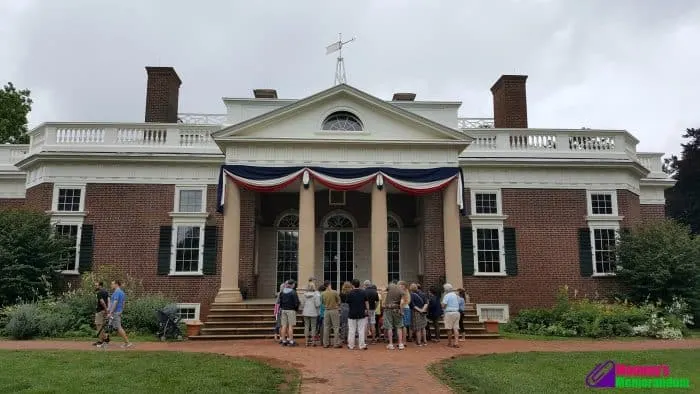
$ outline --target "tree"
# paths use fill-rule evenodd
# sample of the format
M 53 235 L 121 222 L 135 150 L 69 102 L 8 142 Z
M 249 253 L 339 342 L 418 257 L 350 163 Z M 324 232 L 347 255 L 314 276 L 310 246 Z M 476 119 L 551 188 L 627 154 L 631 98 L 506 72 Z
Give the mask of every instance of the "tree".
M 74 256 L 71 253 L 76 241 L 54 236 L 54 229 L 50 222 L 49 216 L 39 212 L 15 210 L 0 211 L 0 307 L 15 303 L 19 300 L 29 300 L 48 295 L 53 287 L 57 284 L 61 276 L 59 270 Z
M 29 143 L 29 138 L 27 134 L 27 116 L 31 109 L 32 101 L 30 97 L 30 91 L 26 89 L 18 91 L 10 81 L 0 92 L 0 144 L 10 143 L 13 144 L 25 144 Z
M 700 316 L 700 238 L 691 234 L 689 227 L 672 220 L 666 220 L 652 223 L 636 228 L 630 232 L 625 232 L 621 235 L 618 247 L 618 266 L 617 277 L 621 284 L 628 299 L 633 302 L 644 302 L 648 297 L 652 302 L 660 301 L 666 305 L 672 305 L 675 296 L 682 298 L 688 303 L 697 323 Z
M 669 216 L 689 226 L 694 234 L 700 234 L 700 129 L 686 129 L 683 139 L 688 139 L 687 143 L 681 144 L 682 149 L 680 158 L 675 155 L 665 160 L 664 169 L 678 182 L 666 191 L 666 208 Z

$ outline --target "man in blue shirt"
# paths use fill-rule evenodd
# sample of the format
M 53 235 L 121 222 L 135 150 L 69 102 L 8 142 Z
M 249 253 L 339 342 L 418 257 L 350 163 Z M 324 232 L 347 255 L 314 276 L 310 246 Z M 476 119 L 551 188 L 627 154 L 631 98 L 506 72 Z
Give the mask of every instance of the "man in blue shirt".
M 451 284 L 447 283 L 443 286 L 445 294 L 441 303 L 444 311 L 444 321 L 445 327 L 448 331 L 448 347 L 453 347 L 458 348 L 459 346 L 457 342 L 459 335 L 459 322 L 460 318 L 459 305 L 459 297 L 455 292 Z
M 111 282 L 111 287 L 113 291 L 109 306 L 108 315 L 112 320 L 112 327 L 117 330 L 118 334 L 123 338 L 124 342 L 121 348 L 129 348 L 133 346 L 133 344 L 129 342 L 128 338 L 122 326 L 122 315 L 126 298 L 125 292 L 121 289 L 121 281 L 116 280 Z

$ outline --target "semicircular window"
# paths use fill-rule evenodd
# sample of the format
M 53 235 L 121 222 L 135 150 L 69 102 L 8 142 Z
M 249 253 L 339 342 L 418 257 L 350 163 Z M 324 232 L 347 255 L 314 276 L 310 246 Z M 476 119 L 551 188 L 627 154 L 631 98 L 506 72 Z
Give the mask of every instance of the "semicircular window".
M 361 121 L 353 114 L 349 112 L 344 111 L 340 111 L 332 114 L 325 119 L 322 126 L 323 130 L 338 131 L 362 131 L 363 129 Z

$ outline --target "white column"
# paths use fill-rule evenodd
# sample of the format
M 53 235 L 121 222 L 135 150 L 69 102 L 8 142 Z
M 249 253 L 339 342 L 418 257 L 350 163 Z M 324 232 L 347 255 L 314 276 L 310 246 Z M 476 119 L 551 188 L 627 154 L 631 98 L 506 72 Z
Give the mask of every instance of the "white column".
M 387 244 L 388 240 L 387 215 L 387 202 L 386 189 L 379 190 L 373 183 L 371 195 L 371 281 L 379 288 L 385 288 L 388 284 L 388 267 Z
M 299 203 L 299 218 L 298 253 L 298 276 L 299 288 L 302 289 L 308 279 L 314 276 L 315 268 L 315 193 L 313 180 L 309 180 L 309 184 L 306 189 L 303 184 L 300 186 Z
M 463 288 L 463 276 L 461 262 L 460 227 L 460 215 L 457 203 L 458 182 L 455 179 L 443 192 L 443 223 L 444 239 L 445 273 L 447 282 L 451 284 L 456 288 Z
M 223 236 L 222 262 L 221 269 L 221 285 L 218 293 L 215 299 L 215 303 L 231 303 L 242 302 L 242 296 L 238 285 L 239 275 L 240 251 L 240 231 L 241 227 L 240 217 L 241 213 L 240 194 L 240 188 L 228 177 L 225 178 L 225 194 Z

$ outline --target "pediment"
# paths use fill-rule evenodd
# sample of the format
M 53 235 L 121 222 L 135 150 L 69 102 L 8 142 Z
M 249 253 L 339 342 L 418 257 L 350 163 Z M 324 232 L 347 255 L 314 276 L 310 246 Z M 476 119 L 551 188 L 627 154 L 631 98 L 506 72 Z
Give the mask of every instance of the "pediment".
M 468 144 L 471 138 L 457 130 L 438 123 L 393 105 L 347 85 L 338 85 L 334 87 L 270 112 L 220 130 L 212 135 L 216 141 L 238 140 L 242 139 L 273 140 L 326 140 L 378 142 L 416 142 L 457 144 L 461 143 Z M 337 112 L 344 112 L 352 114 L 358 118 L 363 126 L 361 131 L 354 130 L 350 131 L 324 130 L 323 124 L 325 119 Z

